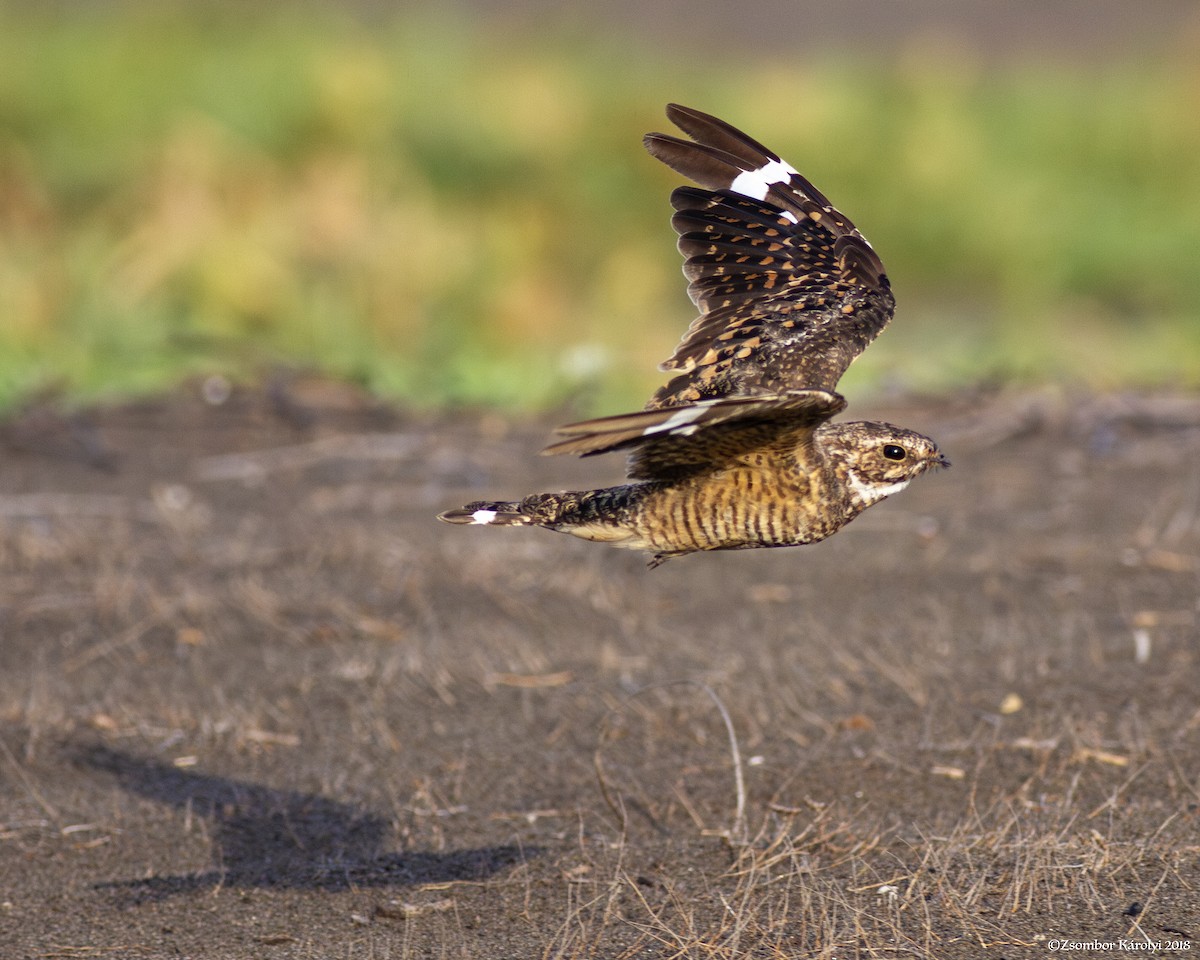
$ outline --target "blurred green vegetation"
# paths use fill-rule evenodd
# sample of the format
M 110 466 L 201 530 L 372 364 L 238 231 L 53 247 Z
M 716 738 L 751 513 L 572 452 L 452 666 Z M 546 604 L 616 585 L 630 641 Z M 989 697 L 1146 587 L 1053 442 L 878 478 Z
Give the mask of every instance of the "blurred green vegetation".
M 661 107 L 672 98 L 725 116 L 788 157 L 858 222 L 884 257 L 900 302 L 898 322 L 851 373 L 860 382 L 933 389 L 986 378 L 1069 379 L 1095 385 L 1200 382 L 1200 50 L 1150 62 L 982 67 L 967 53 L 914 44 L 885 63 L 831 54 L 755 64 L 749 55 L 722 63 L 605 41 L 486 33 L 464 21 L 411 14 L 367 25 L 327 10 L 115 5 L 57 14 L 0 8 L 0 407 L 47 386 L 79 398 L 147 391 L 204 371 L 250 376 L 275 363 L 306 364 L 418 403 L 476 402 L 532 408 L 571 400 L 592 410 L 638 406 L 661 377 L 655 371 L 692 318 L 674 249 L 666 194 L 679 179 L 641 152 L 640 134 L 666 126 Z

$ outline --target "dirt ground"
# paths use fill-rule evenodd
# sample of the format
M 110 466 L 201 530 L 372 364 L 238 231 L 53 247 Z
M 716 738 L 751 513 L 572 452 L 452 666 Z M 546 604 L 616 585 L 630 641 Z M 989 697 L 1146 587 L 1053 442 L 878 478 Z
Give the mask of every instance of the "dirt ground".
M 617 481 L 620 458 L 574 461 L 536 457 L 550 423 L 513 423 L 496 414 L 421 415 L 386 409 L 340 385 L 294 379 L 255 389 L 197 384 L 167 398 L 69 416 L 32 406 L 0 429 L 0 955 L 15 958 L 1041 957 L 1075 944 L 1077 957 L 1140 950 L 1167 957 L 1200 950 L 1200 397 L 992 393 L 851 407 L 932 434 L 954 462 L 816 547 L 686 557 L 649 572 L 642 557 L 538 530 L 448 528 L 432 515 L 472 499 Z

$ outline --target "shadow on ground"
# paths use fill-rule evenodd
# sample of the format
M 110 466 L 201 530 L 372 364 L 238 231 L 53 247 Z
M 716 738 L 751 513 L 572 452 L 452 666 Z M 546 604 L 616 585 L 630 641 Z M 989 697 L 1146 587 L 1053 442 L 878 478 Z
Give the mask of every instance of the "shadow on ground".
M 234 779 L 197 773 L 99 745 L 75 747 L 72 757 L 83 767 L 113 775 L 123 790 L 209 820 L 217 867 L 204 873 L 160 876 L 100 883 L 95 887 L 126 892 L 136 902 L 221 887 L 247 887 L 339 891 L 355 888 L 481 881 L 533 855 L 538 851 L 506 845 L 444 853 L 421 852 L 385 853 L 392 830 L 385 818 L 317 794 L 275 789 Z

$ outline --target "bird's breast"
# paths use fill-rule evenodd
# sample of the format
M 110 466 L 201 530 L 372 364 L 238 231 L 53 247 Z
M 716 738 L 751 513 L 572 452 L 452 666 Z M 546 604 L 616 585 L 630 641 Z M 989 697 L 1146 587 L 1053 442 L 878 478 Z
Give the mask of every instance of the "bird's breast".
M 844 523 L 842 507 L 831 500 L 829 486 L 819 472 L 805 473 L 794 470 L 763 470 L 760 466 L 731 469 L 646 492 L 635 519 L 644 539 L 658 551 L 682 551 L 728 549 L 751 546 L 779 546 L 806 543 L 825 538 Z

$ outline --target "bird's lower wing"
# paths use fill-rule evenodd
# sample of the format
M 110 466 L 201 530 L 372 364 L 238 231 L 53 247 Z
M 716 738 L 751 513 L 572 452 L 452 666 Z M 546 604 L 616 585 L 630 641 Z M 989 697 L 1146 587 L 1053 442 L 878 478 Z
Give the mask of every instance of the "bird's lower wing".
M 808 433 L 846 407 L 845 399 L 835 393 L 822 390 L 799 390 L 777 395 L 720 399 L 594 419 L 560 427 L 554 432 L 564 438 L 542 450 L 547 455 L 571 453 L 586 456 L 635 447 L 629 463 L 629 476 L 634 479 L 671 479 L 701 469 L 719 469 L 723 464 L 758 447 L 768 446 L 783 432 Z

